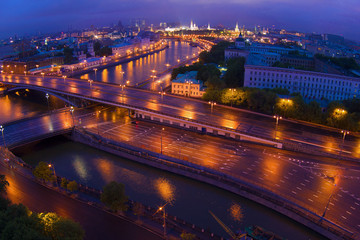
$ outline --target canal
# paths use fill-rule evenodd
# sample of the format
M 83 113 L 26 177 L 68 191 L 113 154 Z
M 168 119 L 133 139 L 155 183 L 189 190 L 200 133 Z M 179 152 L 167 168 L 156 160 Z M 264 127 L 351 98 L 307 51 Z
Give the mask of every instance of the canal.
M 163 193 L 159 187 L 159 183 L 165 183 L 165 189 L 173 189 L 171 195 L 175 199 L 173 205 L 167 207 L 167 212 L 180 218 L 226 237 L 226 234 L 209 213 L 210 210 L 234 230 L 253 225 L 258 225 L 288 239 L 322 239 L 321 236 L 276 212 L 244 198 L 212 186 L 141 164 L 77 143 L 72 142 L 63 137 L 57 137 L 34 145 L 18 149 L 14 152 L 28 163 L 34 166 L 40 161 L 51 162 L 55 166 L 57 175 L 76 180 L 77 182 L 100 189 L 107 183 L 111 181 L 122 182 L 125 186 L 127 195 L 131 199 L 153 207 L 161 206 L 165 202 Z M 240 223 L 234 220 L 231 209 L 237 209 L 237 205 L 242 208 L 243 218 Z
M 158 89 L 160 85 L 163 88 L 170 84 L 170 73 L 158 78 L 152 78 L 151 76 L 159 74 L 172 67 L 188 59 L 194 57 L 194 54 L 198 55 L 199 48 L 190 46 L 188 42 L 173 41 L 169 41 L 169 47 L 157 53 L 143 57 L 137 60 L 100 70 L 96 72 L 92 72 L 87 74 L 81 75 L 80 78 L 85 79 L 91 79 L 97 81 L 122 85 L 126 85 L 135 86 L 140 83 L 149 78 L 154 80 L 154 84 L 148 86 L 151 90 Z

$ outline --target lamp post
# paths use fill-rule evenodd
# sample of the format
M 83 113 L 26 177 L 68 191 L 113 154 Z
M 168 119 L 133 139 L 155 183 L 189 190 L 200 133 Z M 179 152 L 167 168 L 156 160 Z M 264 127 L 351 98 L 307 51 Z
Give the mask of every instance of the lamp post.
M 49 95 L 47 92 L 45 96 L 47 100 L 48 110 L 49 111 L 50 111 L 49 102 L 48 98 L 49 100 Z
M 45 73 L 41 72 L 41 74 L 43 78 L 44 81 L 44 77 Z
M 163 131 L 166 129 L 162 128 L 161 133 L 161 154 L 163 154 L 163 149 L 162 151 L 163 147 L 162 149 L 163 135 Z
M 6 148 L 6 144 L 4 136 L 4 128 L 1 124 L 0 126 L 0 131 L 2 132 L 2 136 L 5 149 Z
M 339 155 L 340 158 L 343 150 L 344 144 L 344 143 L 346 135 L 350 133 L 349 131 L 343 130 L 340 132 L 343 134 L 342 139 L 342 143 Z
M 89 79 L 88 82 L 89 82 L 91 95 L 92 97 L 92 86 L 93 80 Z
M 282 117 L 277 115 L 272 116 L 276 119 L 275 134 L 275 139 L 277 139 L 277 131 L 279 120 L 280 119 L 282 119 Z
M 99 120 L 101 112 L 100 110 L 96 113 L 98 113 L 97 116 L 97 125 L 98 135 L 100 135 L 99 128 Z
M 209 101 L 208 103 L 210 104 L 211 108 L 211 114 L 213 112 L 213 108 L 215 104 L 216 106 L 216 102 L 214 101 Z
M 232 88 L 228 89 L 231 91 L 231 98 L 230 103 L 231 101 L 231 106 L 232 108 L 233 97 L 233 93 L 236 92 L 236 89 L 230 89 Z
M 166 240 L 166 216 L 165 207 L 166 203 L 164 206 L 159 207 L 159 211 L 163 211 L 163 225 L 164 229 L 163 230 L 164 237 Z
M 49 169 L 51 169 L 52 167 L 54 175 L 55 179 L 55 180 L 57 187 L 59 187 L 56 174 L 54 166 L 51 164 L 48 165 Z
M 97 73 L 96 73 L 98 69 L 96 68 L 93 69 L 95 73 L 95 81 L 97 81 Z
M 167 94 L 163 91 L 159 92 L 159 94 L 161 95 L 161 99 L 163 102 L 163 95 Z
M 65 75 L 62 76 L 64 80 L 64 84 L 65 82 L 65 80 L 67 76 Z
M 122 92 L 125 86 L 124 84 L 120 84 L 121 89 L 122 87 Z
M 74 108 L 72 105 L 70 108 L 70 112 L 72 117 L 73 127 L 75 127 L 74 116 L 73 117 Z

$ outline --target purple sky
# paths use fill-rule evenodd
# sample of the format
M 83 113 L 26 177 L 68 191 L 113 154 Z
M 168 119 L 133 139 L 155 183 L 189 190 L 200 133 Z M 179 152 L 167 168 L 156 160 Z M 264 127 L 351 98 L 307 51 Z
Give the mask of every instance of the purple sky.
M 11 36 L 15 34 L 22 35 L 26 33 L 66 31 L 69 25 L 74 29 L 89 27 L 92 23 L 96 26 L 108 25 L 112 23 L 116 23 L 121 19 L 124 25 L 132 18 L 145 18 L 155 23 L 162 21 L 179 21 L 183 23 L 189 23 L 191 18 L 199 25 L 204 25 L 209 22 L 213 25 L 221 23 L 227 26 L 234 27 L 237 20 L 240 25 L 253 28 L 254 25 L 269 26 L 274 25 L 278 28 L 308 32 L 329 33 L 338 34 L 354 40 L 360 41 L 360 0 L 354 0 L 225 0 L 93 0 L 5 0 L 1 2 L 0 15 L 0 38 Z

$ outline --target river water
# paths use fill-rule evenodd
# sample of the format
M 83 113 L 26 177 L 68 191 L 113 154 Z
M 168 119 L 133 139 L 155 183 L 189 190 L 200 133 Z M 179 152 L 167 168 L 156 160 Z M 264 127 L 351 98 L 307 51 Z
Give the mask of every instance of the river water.
M 100 189 L 107 183 L 113 180 L 124 183 L 126 190 L 126 194 L 132 199 L 154 207 L 161 206 L 169 193 L 164 193 L 163 189 L 173 189 L 174 204 L 167 207 L 167 212 L 178 217 L 223 236 L 227 235 L 208 212 L 210 210 L 234 230 L 241 229 L 253 225 L 258 225 L 288 239 L 323 239 L 319 235 L 286 217 L 255 203 L 231 193 L 206 184 L 140 164 L 89 147 L 78 143 L 71 142 L 61 136 L 19 149 L 15 153 L 34 166 L 40 161 L 53 162 L 57 174 L 90 186 Z M 148 55 L 149 60 L 138 60 L 134 63 L 130 63 L 99 72 L 100 76 L 104 76 L 100 80 L 116 83 L 121 83 L 121 78 L 118 74 L 118 68 L 123 69 L 127 78 L 139 83 L 142 77 L 148 77 L 148 72 L 156 65 L 159 72 L 166 69 L 165 63 L 174 64 L 170 59 L 176 59 L 180 51 L 180 56 L 185 56 L 196 49 L 179 42 L 172 42 L 171 47 L 154 58 L 159 58 L 158 64 L 147 63 L 152 57 Z M 50 109 L 61 107 L 62 103 L 52 97 L 49 98 L 49 105 L 42 94 L 36 94 L 32 97 L 24 98 L 25 91 L 20 97 L 16 94 L 9 96 L 0 97 L 0 124 L 17 119 L 48 111 Z M 243 217 L 241 222 L 234 221 L 230 213 L 231 206 L 241 205 Z M 184 49 L 184 54 L 179 49 Z M 176 55 L 171 55 L 171 51 Z
M 137 163 L 87 146 L 79 143 L 75 143 L 61 137 L 50 139 L 31 147 L 19 149 L 16 154 L 24 160 L 34 166 L 40 161 L 51 162 L 55 167 L 57 175 L 76 180 L 77 182 L 100 189 L 107 183 L 114 180 L 125 185 L 127 195 L 131 199 L 153 207 L 158 207 L 165 203 L 165 199 L 170 195 L 167 191 L 164 195 L 163 189 L 173 189 L 171 196 L 175 199 L 172 206 L 167 206 L 167 212 L 203 228 L 208 229 L 223 236 L 227 235 L 208 212 L 211 211 L 234 230 L 253 225 L 259 225 L 266 229 L 270 230 L 287 239 L 322 239 L 318 235 L 284 216 L 251 201 L 215 187 L 173 174 Z M 229 212 L 233 204 L 239 205 L 242 209 L 243 217 L 241 223 L 234 221 Z
M 157 77 L 153 78 L 150 76 L 157 75 L 175 65 L 179 64 L 178 60 L 181 62 L 186 60 L 186 59 L 194 57 L 194 53 L 197 55 L 199 48 L 195 47 L 191 47 L 187 42 L 169 41 L 169 48 L 159 52 L 127 63 L 101 70 L 98 70 L 95 76 L 95 71 L 81 76 L 79 77 L 83 79 L 90 79 L 103 82 L 134 86 L 149 78 L 153 79 L 155 84 L 149 85 L 149 89 L 155 89 L 160 85 L 163 87 L 169 86 L 170 74 L 168 74 L 159 78 Z

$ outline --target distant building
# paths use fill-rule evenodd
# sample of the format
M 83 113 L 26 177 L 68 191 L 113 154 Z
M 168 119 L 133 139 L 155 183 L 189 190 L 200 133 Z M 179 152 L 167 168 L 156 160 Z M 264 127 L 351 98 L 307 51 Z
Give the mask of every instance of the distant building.
M 283 88 L 288 89 L 290 93 L 299 92 L 305 99 L 326 100 L 341 100 L 355 98 L 360 98 L 360 78 L 350 77 L 339 75 L 292 69 L 268 67 L 269 66 L 261 66 L 245 65 L 244 87 L 267 88 Z
M 197 80 L 196 78 L 197 74 L 197 71 L 191 71 L 184 74 L 178 74 L 178 76 L 172 81 L 171 88 L 171 93 L 174 94 L 192 97 L 202 97 L 205 92 L 205 89 L 201 80 Z

